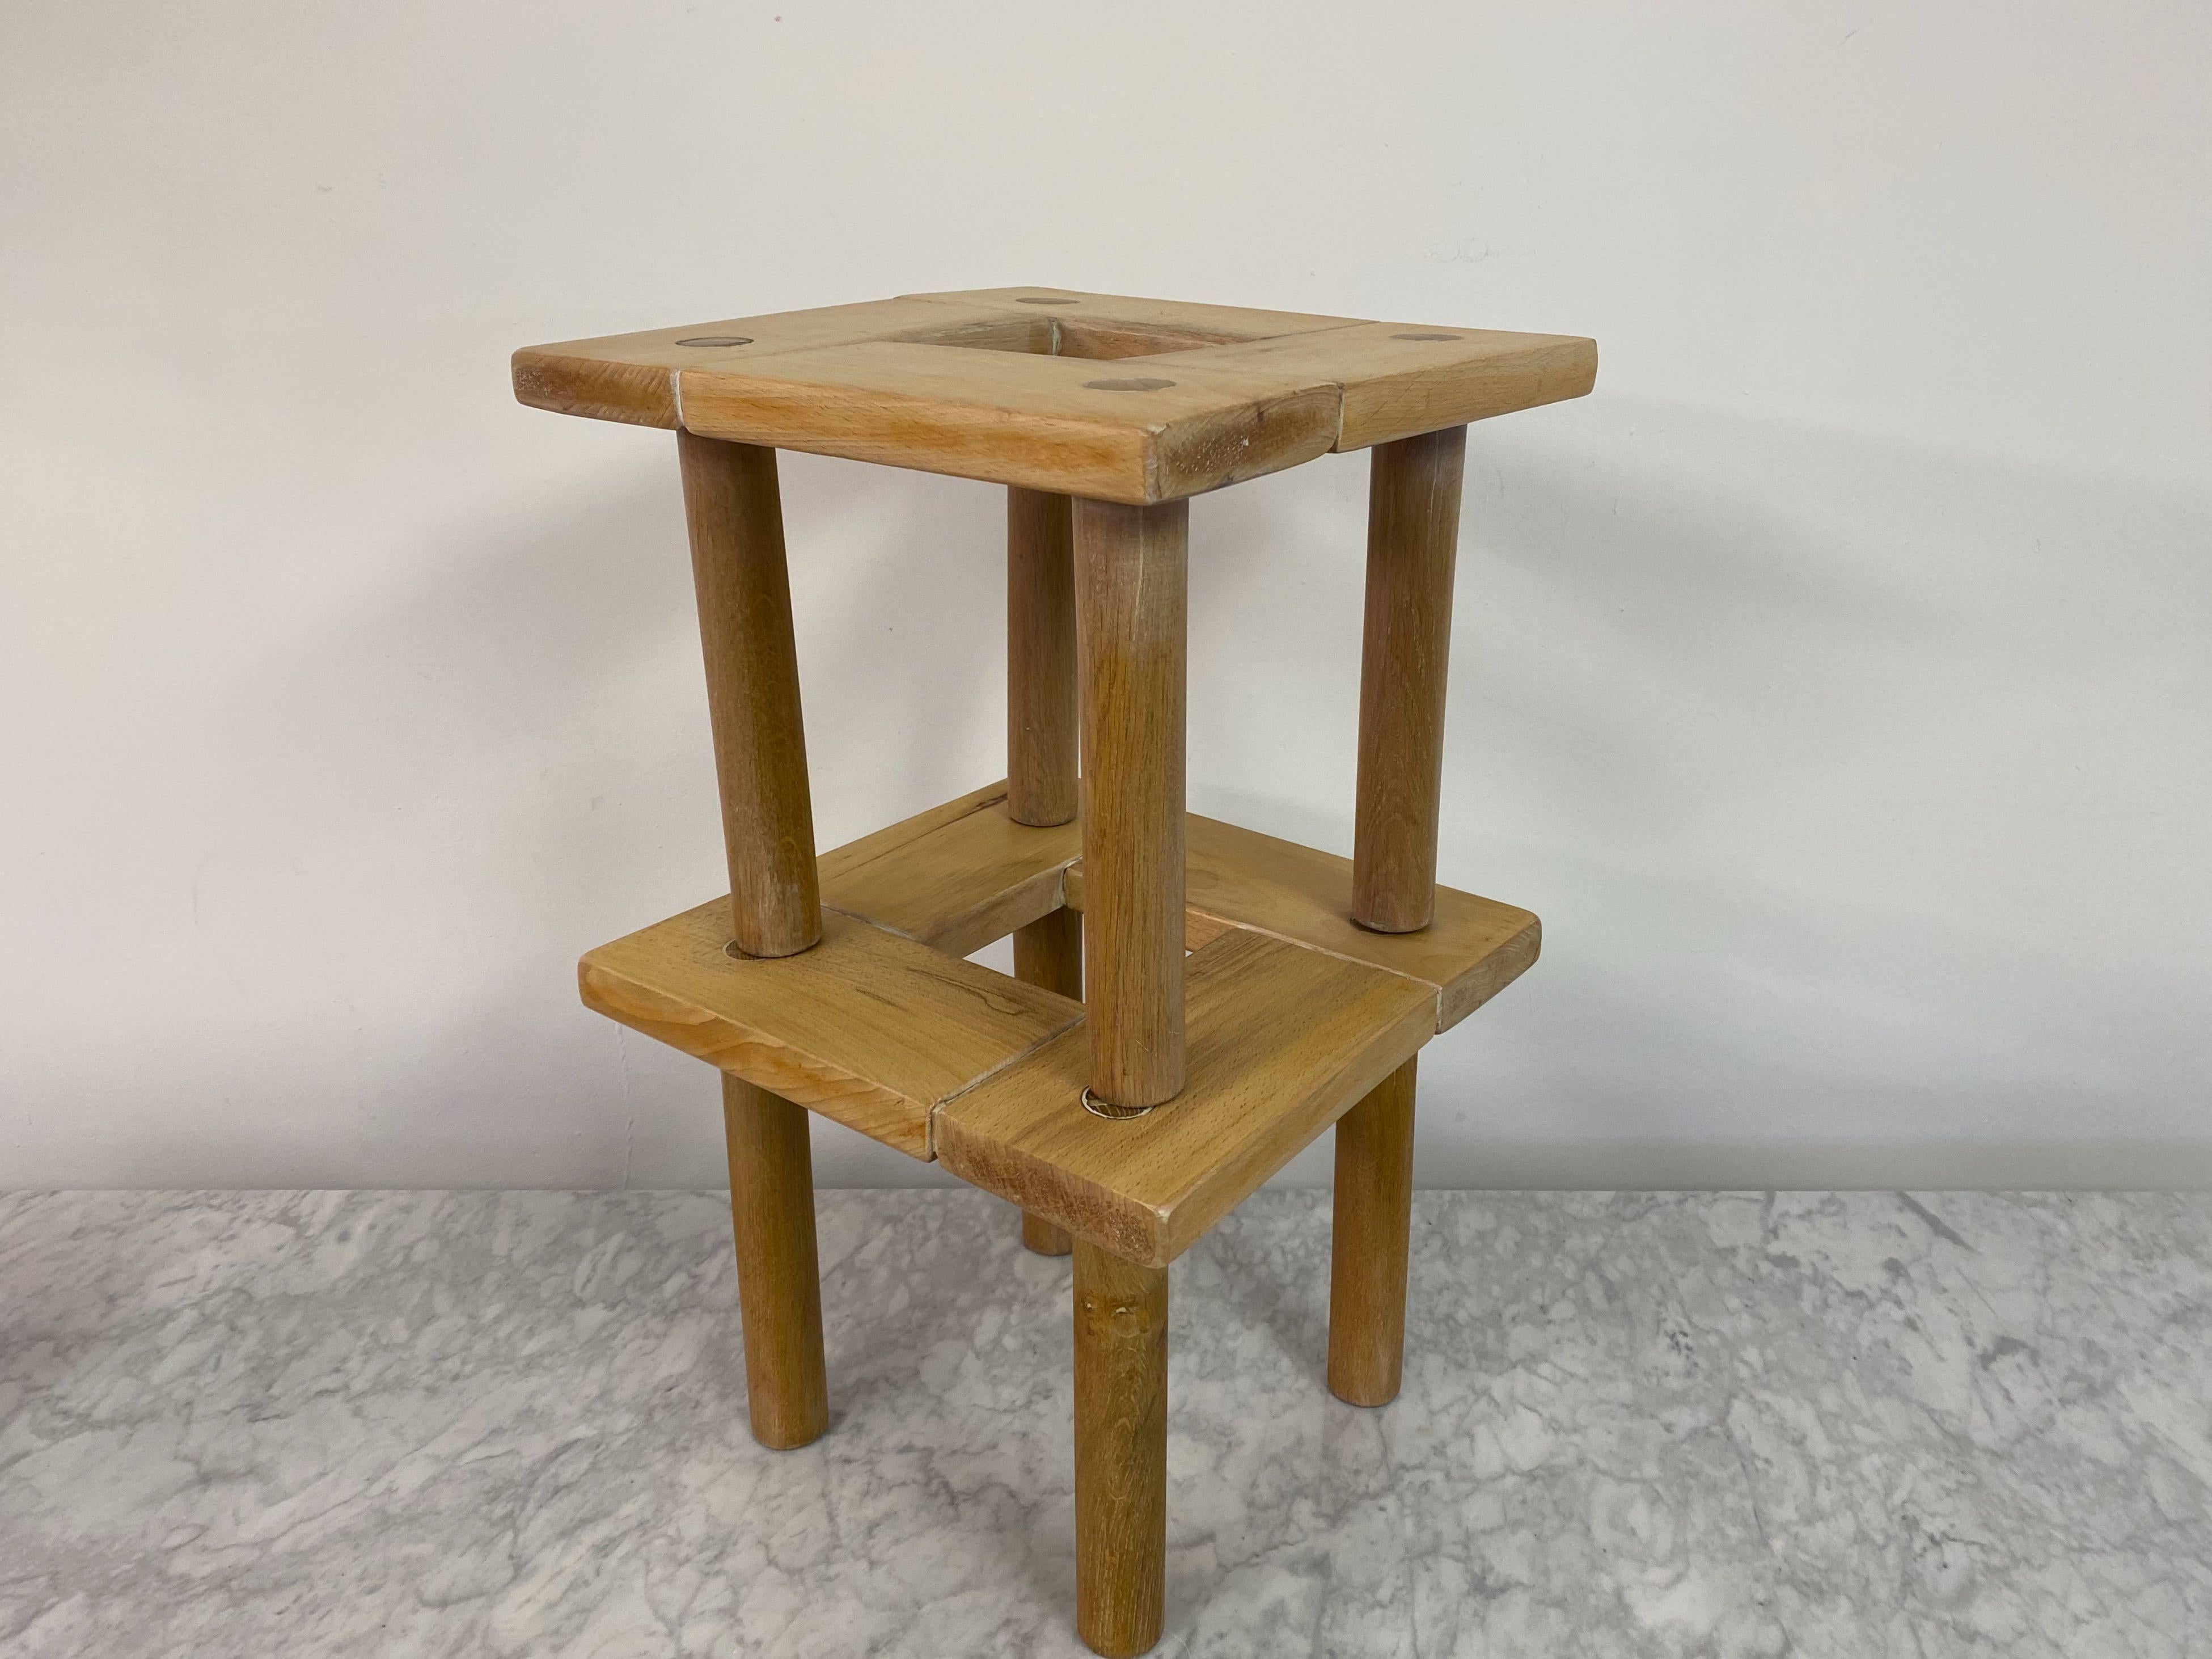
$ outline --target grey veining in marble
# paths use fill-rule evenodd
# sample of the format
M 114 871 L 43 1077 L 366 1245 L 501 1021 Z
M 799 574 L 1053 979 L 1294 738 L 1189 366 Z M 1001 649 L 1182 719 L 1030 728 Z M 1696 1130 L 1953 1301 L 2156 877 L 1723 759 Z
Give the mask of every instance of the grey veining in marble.
M 1024 1254 L 1011 1212 L 977 1194 L 943 1191 L 823 1194 L 820 1222 L 834 1425 L 813 1448 L 770 1454 L 748 1438 L 726 1208 L 707 1194 L 17 1194 L 0 1197 L 0 1654 L 30 1655 L 1073 1655 L 1066 1264 Z M 1251 1200 L 1174 1269 L 1167 1655 L 2212 1656 L 2212 1201 L 2180 1196 L 1420 1194 L 1406 1392 L 1380 1413 L 1343 1407 L 1324 1392 L 1327 1195 L 1282 1192 Z

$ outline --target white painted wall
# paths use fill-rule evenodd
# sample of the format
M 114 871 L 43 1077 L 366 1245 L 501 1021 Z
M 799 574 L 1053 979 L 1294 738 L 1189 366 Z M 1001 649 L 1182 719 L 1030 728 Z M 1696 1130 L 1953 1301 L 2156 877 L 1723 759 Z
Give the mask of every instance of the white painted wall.
M 580 949 L 720 890 L 717 827 L 672 447 L 665 434 L 547 416 L 510 402 L 505 356 L 519 343 L 925 289 L 1024 282 L 1600 337 L 1598 395 L 1474 429 L 1456 628 L 1443 876 L 1544 915 L 1544 962 L 1424 1060 L 1423 1176 L 1449 1183 L 2212 1182 L 2212 11 L 2187 1 L 1941 3 L 1045 6 L 165 5 L 15 0 L 0 38 L 0 1184 L 718 1184 L 722 1176 L 708 1075 L 580 1009 L 570 965 Z M 990 487 L 796 457 L 785 474 L 819 830 L 828 846 L 998 775 L 1002 715 L 1000 496 Z M 1351 457 L 1201 500 L 1194 512 L 1193 805 L 1325 847 L 1349 849 L 1364 462 Z M 920 1167 L 825 1127 L 817 1156 L 825 1183 L 907 1181 Z

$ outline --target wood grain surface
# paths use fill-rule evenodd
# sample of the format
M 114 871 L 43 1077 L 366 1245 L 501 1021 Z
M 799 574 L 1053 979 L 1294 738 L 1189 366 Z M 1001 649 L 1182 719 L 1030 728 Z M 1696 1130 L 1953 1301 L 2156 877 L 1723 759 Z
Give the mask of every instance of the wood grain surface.
M 731 887 L 732 938 L 747 955 L 772 957 L 795 954 L 813 945 L 822 931 L 811 798 L 775 452 L 701 438 L 686 432 L 678 438 Z
M 1119 1658 L 1148 1652 L 1160 1637 L 1164 1609 L 1166 1506 L 1168 1276 L 1165 1268 L 1134 1265 L 1079 1239 L 1073 1247 L 1073 1382 L 1078 1630 L 1094 1652 Z
M 1189 1073 L 1181 1095 L 1146 1115 L 1120 1121 L 1093 1116 L 1080 1103 L 1090 1066 L 1085 1033 L 1070 1030 L 946 1103 L 938 1110 L 934 1146 L 947 1170 L 1129 1260 L 1164 1266 L 1407 1058 L 1433 1033 L 1433 991 L 1401 977 L 1238 928 L 1224 933 L 1188 959 Z
M 1080 1004 L 833 912 L 827 916 L 822 943 L 805 954 L 771 961 L 728 954 L 727 901 L 718 899 L 587 953 L 578 969 L 582 1000 L 599 1012 L 921 1159 L 932 1157 L 932 1115 L 937 1104 L 1079 1023 Z
M 1330 1391 L 1351 1404 L 1372 1407 L 1387 1404 L 1401 1386 L 1404 1346 L 1417 1062 L 1410 1058 L 1337 1121 L 1335 1127 L 1334 1209 L 1328 1372 Z
M 759 1443 L 775 1449 L 798 1448 L 818 1437 L 828 1425 L 827 1395 L 808 1118 L 803 1108 L 727 1073 L 721 1079 L 750 1428 Z
M 1081 500 L 1074 514 L 1085 810 L 1082 835 L 1086 870 L 1087 1010 L 1091 1047 L 1091 1087 L 1100 1099 L 1121 1109 L 1152 1106 L 1174 1097 L 1184 1082 L 1183 928 L 1188 506 L 1178 502 L 1146 509 Z
M 1462 427 L 1393 441 L 1372 451 L 1355 828 L 1353 919 L 1364 927 L 1393 934 L 1428 927 L 1433 908 L 1453 592 L 1466 433 Z

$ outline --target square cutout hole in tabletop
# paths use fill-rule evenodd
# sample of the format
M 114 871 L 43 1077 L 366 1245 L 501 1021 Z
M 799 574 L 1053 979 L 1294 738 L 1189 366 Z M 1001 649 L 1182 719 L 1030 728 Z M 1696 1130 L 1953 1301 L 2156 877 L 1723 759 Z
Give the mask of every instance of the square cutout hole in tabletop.
M 1277 337 L 1091 317 L 1075 318 L 1042 314 L 1036 317 L 1008 317 L 907 332 L 896 337 L 902 343 L 1102 361 L 1154 356 L 1222 345 L 1249 343 Z

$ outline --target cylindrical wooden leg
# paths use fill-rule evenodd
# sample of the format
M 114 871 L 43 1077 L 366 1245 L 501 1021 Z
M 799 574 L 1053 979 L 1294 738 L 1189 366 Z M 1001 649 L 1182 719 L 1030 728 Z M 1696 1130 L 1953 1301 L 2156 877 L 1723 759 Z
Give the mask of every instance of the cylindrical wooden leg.
M 1065 495 L 1013 487 L 1008 490 L 1007 537 L 1008 564 L 1008 815 L 1018 823 L 1048 827 L 1071 822 L 1079 810 L 1075 602 L 1073 584 L 1072 501 Z M 1016 977 L 1079 1000 L 1082 998 L 1080 915 L 1064 908 L 1016 931 L 1013 949 Z M 1024 1212 L 1021 1236 L 1027 1249 L 1043 1255 L 1066 1255 L 1071 1249 L 1070 1235 L 1049 1220 Z
M 1139 507 L 1080 500 L 1074 511 L 1085 806 L 1083 829 L 1091 1091 L 1096 1101 L 1109 1108 L 1146 1109 L 1173 1097 L 1184 1083 L 1185 735 L 1188 502 Z
M 1008 490 L 1008 813 L 1017 823 L 1050 827 L 1074 820 L 1079 807 L 1075 605 L 1070 497 L 1015 487 Z
M 1396 1397 L 1401 1381 L 1409 1241 L 1416 1061 L 1409 1059 L 1336 1122 L 1328 1380 L 1332 1394 L 1356 1406 L 1382 1406 Z
M 1353 921 L 1385 933 L 1416 931 L 1429 924 L 1433 907 L 1451 605 L 1466 431 L 1462 426 L 1376 446 L 1372 459 L 1357 792 Z
M 1074 1425 L 1078 1621 L 1079 1635 L 1099 1655 L 1142 1655 L 1157 1644 L 1162 1627 L 1164 1575 L 1168 1270 L 1131 1264 L 1079 1239 L 1074 1247 Z
M 1062 908 L 1018 930 L 1012 937 L 1016 977 L 1079 1000 L 1082 994 L 1082 915 L 1078 912 Z M 1069 1233 L 1043 1217 L 1024 1212 L 1022 1233 L 1024 1244 L 1034 1253 L 1054 1256 L 1067 1255 L 1073 1244 Z
M 811 802 L 775 450 L 707 439 L 680 430 L 678 435 L 732 891 L 732 937 L 741 952 L 756 957 L 792 956 L 819 941 L 822 927 Z
M 1066 1256 L 1073 1249 L 1073 1237 L 1063 1229 L 1042 1217 L 1024 1211 L 1022 1214 L 1021 1237 L 1024 1246 L 1032 1253 L 1050 1257 Z
M 723 1075 L 724 1106 L 751 1431 L 760 1444 L 777 1449 L 801 1446 L 818 1437 L 827 1426 L 827 1400 L 809 1129 L 805 1109 L 732 1076 Z

